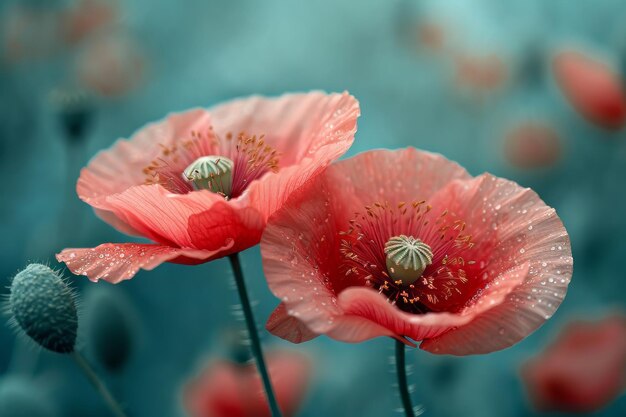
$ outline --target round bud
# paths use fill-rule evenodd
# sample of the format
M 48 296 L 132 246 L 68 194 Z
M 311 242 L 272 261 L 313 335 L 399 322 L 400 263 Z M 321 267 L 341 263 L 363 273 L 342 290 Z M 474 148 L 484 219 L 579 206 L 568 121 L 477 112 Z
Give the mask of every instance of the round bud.
M 390 238 L 385 244 L 386 264 L 390 276 L 395 280 L 401 281 L 406 285 L 413 283 L 420 277 L 428 265 L 432 264 L 433 254 L 430 246 L 420 240 L 410 236 L 401 235 Z
M 69 353 L 74 351 L 77 334 L 78 321 L 74 294 L 61 277 L 54 271 L 45 265 L 37 264 L 30 264 L 14 277 L 10 288 L 9 307 L 14 320 L 20 329 L 40 346 L 58 353 Z
M 227 196 L 229 196 L 232 190 L 233 172 L 234 164 L 232 160 L 221 156 L 205 156 L 199 158 L 191 164 L 184 170 L 183 175 L 185 179 L 193 183 L 194 188 L 198 190 L 204 189 Z

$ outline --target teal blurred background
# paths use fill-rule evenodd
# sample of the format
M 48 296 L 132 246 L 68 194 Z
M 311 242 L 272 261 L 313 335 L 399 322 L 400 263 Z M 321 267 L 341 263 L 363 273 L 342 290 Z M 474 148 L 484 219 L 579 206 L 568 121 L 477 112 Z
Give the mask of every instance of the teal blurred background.
M 347 156 L 369 149 L 412 146 L 446 155 L 476 174 L 488 171 L 534 188 L 547 203 L 556 208 L 570 234 L 576 267 L 569 293 L 559 311 L 540 330 L 512 348 L 491 355 L 455 358 L 411 350 L 413 397 L 432 416 L 490 417 L 543 415 L 531 411 L 519 374 L 519 366 L 553 340 L 559 329 L 572 318 L 594 318 L 625 307 L 626 275 L 623 263 L 626 252 L 626 131 L 607 131 L 584 120 L 564 99 L 549 68 L 549 54 L 565 45 L 581 45 L 604 56 L 626 76 L 626 3 L 620 0 L 532 0 L 509 2 L 498 0 L 438 0 L 367 2 L 344 0 L 299 1 L 93 0 L 87 10 L 81 1 L 5 0 L 0 7 L 2 54 L 0 61 L 0 223 L 2 232 L 0 256 L 0 291 L 6 294 L 10 278 L 30 261 L 55 263 L 54 254 L 66 247 L 89 247 L 104 242 L 131 241 L 100 220 L 75 196 L 74 185 L 80 170 L 97 151 L 170 112 L 199 106 L 207 107 L 232 98 L 254 94 L 275 95 L 290 91 L 348 91 L 359 99 L 362 111 L 355 142 Z M 167 264 L 115 286 L 100 283 L 122 299 L 132 318 L 133 349 L 127 365 L 118 373 L 101 372 L 133 416 L 184 416 L 180 398 L 181 388 L 208 356 L 228 356 L 224 333 L 243 325 L 231 314 L 237 301 L 228 262 L 220 260 L 196 267 Z M 367 416 L 400 415 L 391 363 L 393 342 L 381 339 L 352 346 L 321 338 L 295 348 L 309 353 L 315 363 L 315 376 L 299 416 Z M 68 358 L 26 347 L 6 325 L 0 328 L 0 385 L 25 377 L 31 390 L 47 399 L 58 416 L 107 416 L 107 409 Z M 511 129 L 530 120 L 548 127 L 556 137 L 549 157 L 538 167 L 524 168 L 506 151 Z M 244 270 L 256 305 L 258 323 L 262 326 L 277 302 L 265 286 L 258 247 L 243 253 Z M 76 96 L 89 122 L 82 140 L 69 142 L 62 128 L 61 110 Z M 97 287 L 84 278 L 71 276 L 71 283 L 86 300 Z M 597 416 L 626 416 L 626 398 L 620 398 Z M 264 332 L 265 346 L 289 345 Z

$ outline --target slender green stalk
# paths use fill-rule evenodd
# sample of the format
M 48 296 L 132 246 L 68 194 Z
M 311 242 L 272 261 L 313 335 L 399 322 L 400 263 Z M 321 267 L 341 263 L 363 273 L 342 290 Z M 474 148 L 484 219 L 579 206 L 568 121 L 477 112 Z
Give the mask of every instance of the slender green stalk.
M 407 382 L 405 358 L 405 344 L 398 340 L 395 341 L 396 361 L 396 370 L 398 378 L 398 386 L 402 403 L 404 408 L 406 417 L 415 417 Z
M 275 397 L 263 355 L 261 344 L 247 291 L 243 274 L 239 259 L 238 253 L 228 255 L 234 275 L 237 289 L 240 299 L 251 343 L 251 349 L 256 361 L 258 371 L 261 376 L 265 391 L 271 411 L 272 417 L 281 417 L 282 415 Z
M 103 382 L 97 375 L 93 369 L 82 355 L 75 350 L 71 355 L 92 384 L 103 398 L 113 413 L 117 417 L 127 417 L 122 408 L 115 398 L 112 395 Z

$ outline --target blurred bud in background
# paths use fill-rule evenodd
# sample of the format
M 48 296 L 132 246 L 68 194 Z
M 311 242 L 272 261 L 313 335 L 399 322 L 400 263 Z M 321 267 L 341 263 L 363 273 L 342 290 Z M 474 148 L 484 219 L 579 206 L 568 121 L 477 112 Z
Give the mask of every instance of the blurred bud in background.
M 146 62 L 145 57 L 138 44 L 132 37 L 122 32 L 101 34 L 90 39 L 85 43 L 77 58 L 75 71 L 78 79 L 84 88 L 96 94 L 106 97 L 118 97 L 128 93 L 139 85 L 144 75 Z
M 92 98 L 85 92 L 78 89 L 59 88 L 54 90 L 50 93 L 50 103 L 57 117 L 65 138 L 70 145 L 83 142 L 88 131 L 92 124 L 95 111 L 95 107 Z
M 570 104 L 588 121 L 606 129 L 613 130 L 621 129 L 626 124 L 626 97 L 623 83 L 618 71 L 607 64 L 595 58 L 589 53 L 571 49 L 563 49 L 555 54 L 552 59 L 552 70 L 557 84 Z
M 130 301 L 119 287 L 112 288 L 108 286 L 98 285 L 90 285 L 84 299 L 84 327 L 86 340 L 92 357 L 106 369 L 113 372 L 119 372 L 127 365 L 137 343 L 138 325 L 138 318 Z
M 518 168 L 527 169 L 546 168 L 554 165 L 560 158 L 562 154 L 562 141 L 559 134 L 553 126 L 549 122 L 534 120 L 536 121 L 524 121 L 511 126 L 505 134 L 504 139 L 504 153 L 507 160 L 514 166 Z
M 56 407 L 49 396 L 42 388 L 38 382 L 19 376 L 8 375 L 0 378 L 0 416 L 5 417 L 61 417 L 57 412 Z
M 619 314 L 594 322 L 573 322 L 566 326 L 559 335 L 556 341 L 537 357 L 529 361 L 522 367 L 521 374 L 534 407 L 540 410 L 570 412 L 591 412 L 596 411 L 607 405 L 623 393 L 626 388 L 626 316 Z
M 183 391 L 183 406 L 191 417 L 270 417 L 271 415 L 256 366 L 252 362 L 240 363 L 229 360 L 215 359 L 209 362 L 199 375 L 186 384 Z M 305 396 L 311 373 L 311 363 L 309 358 L 303 354 L 293 350 L 270 350 L 265 355 L 266 361 L 278 403 L 285 417 L 294 416 Z

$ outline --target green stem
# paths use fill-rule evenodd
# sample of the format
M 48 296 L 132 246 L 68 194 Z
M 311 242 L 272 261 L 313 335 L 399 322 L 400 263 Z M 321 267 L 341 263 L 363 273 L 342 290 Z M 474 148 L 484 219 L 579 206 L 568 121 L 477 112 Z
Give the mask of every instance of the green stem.
M 242 270 L 239 259 L 238 253 L 228 255 L 234 275 L 237 289 L 240 299 L 251 343 L 251 349 L 256 361 L 258 371 L 261 376 L 265 391 L 271 411 L 272 417 L 281 417 L 281 412 L 278 406 L 271 383 L 265 362 L 259 336 L 257 329 L 244 279 Z
M 405 358 L 405 344 L 398 340 L 395 341 L 396 361 L 396 370 L 398 378 L 398 386 L 402 403 L 404 408 L 406 417 L 415 417 L 407 382 Z
M 93 369 L 82 355 L 75 350 L 71 355 L 92 384 L 103 398 L 113 413 L 117 417 L 127 417 L 119 403 L 115 399 L 102 381 L 97 375 Z

